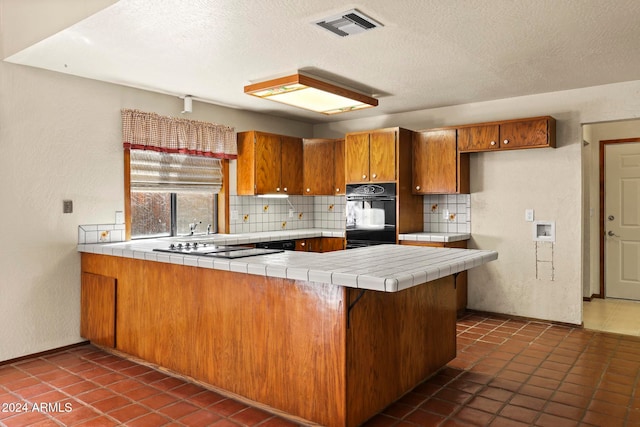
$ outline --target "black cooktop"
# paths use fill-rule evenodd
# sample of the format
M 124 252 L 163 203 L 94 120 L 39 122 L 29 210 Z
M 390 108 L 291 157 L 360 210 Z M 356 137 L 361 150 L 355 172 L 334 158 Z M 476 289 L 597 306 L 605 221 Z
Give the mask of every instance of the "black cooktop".
M 172 245 L 171 247 L 163 248 L 155 248 L 154 251 L 178 254 L 206 256 L 220 258 L 232 259 L 269 254 L 282 252 L 285 251 L 281 249 L 259 248 L 255 248 L 247 246 L 226 246 L 204 245 L 189 246 L 181 245 Z
M 220 258 L 232 259 L 271 254 L 283 252 L 285 251 L 281 249 L 255 248 L 246 248 L 244 249 L 223 251 L 203 254 L 201 255 L 206 256 Z

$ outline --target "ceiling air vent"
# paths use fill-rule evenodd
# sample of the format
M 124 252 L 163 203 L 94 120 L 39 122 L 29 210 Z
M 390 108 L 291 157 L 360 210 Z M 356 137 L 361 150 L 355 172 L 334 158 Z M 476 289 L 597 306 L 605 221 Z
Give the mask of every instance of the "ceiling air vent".
M 316 21 L 315 24 L 330 31 L 335 34 L 343 37 L 356 34 L 379 27 L 382 27 L 383 25 L 357 10 L 353 9 L 342 13 L 342 14 Z

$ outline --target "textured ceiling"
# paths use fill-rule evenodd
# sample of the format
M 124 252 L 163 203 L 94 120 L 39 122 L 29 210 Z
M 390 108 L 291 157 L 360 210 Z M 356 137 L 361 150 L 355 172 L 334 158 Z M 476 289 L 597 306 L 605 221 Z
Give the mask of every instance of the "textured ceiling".
M 178 96 L 192 95 L 196 100 L 319 123 L 562 90 L 640 79 L 640 0 L 369 0 L 353 3 L 331 0 L 121 0 L 111 6 L 7 58 L 7 61 Z M 376 108 L 329 117 L 245 95 L 242 86 L 265 79 L 291 74 L 299 70 L 340 83 L 379 98 L 380 105 Z M 344 39 L 316 26 L 312 22 L 356 8 L 385 26 Z

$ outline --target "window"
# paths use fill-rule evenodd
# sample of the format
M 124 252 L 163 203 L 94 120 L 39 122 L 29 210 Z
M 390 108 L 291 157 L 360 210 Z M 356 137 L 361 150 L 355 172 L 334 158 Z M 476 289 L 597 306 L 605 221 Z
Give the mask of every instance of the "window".
M 170 193 L 131 191 L 131 237 L 135 239 L 140 238 L 161 237 L 190 234 L 192 226 L 196 234 L 211 232 L 217 233 L 217 194 L 195 193 Z
M 122 139 L 125 152 L 125 214 L 127 238 L 155 237 L 188 234 L 192 232 L 217 232 L 218 195 L 223 185 L 223 159 L 237 159 L 237 142 L 234 128 L 212 123 L 171 117 L 129 109 L 122 109 Z M 220 202 L 225 206 L 227 197 L 223 197 Z
M 217 194 L 222 184 L 221 160 L 212 158 L 166 153 L 147 150 L 130 150 L 131 238 L 161 237 L 194 233 L 217 232 Z

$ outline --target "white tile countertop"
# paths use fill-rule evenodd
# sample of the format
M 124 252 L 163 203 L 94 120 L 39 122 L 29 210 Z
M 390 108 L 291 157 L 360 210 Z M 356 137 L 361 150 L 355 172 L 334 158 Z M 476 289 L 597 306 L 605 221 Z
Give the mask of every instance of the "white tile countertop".
M 399 234 L 399 240 L 413 241 L 432 242 L 442 242 L 446 243 L 451 242 L 468 240 L 472 237 L 470 233 L 457 233 L 435 232 L 422 232 L 416 233 Z
M 170 240 L 165 238 L 105 244 L 88 244 L 78 245 L 78 252 L 93 253 L 222 270 L 290 279 L 339 285 L 348 287 L 390 292 L 395 292 L 431 281 L 496 260 L 499 256 L 496 251 L 446 248 L 436 248 L 398 245 L 380 245 L 333 252 L 319 253 L 288 251 L 280 253 L 241 258 L 231 260 L 206 256 L 174 254 L 153 251 L 154 248 L 165 248 Z M 219 236 L 215 244 L 236 244 Z

